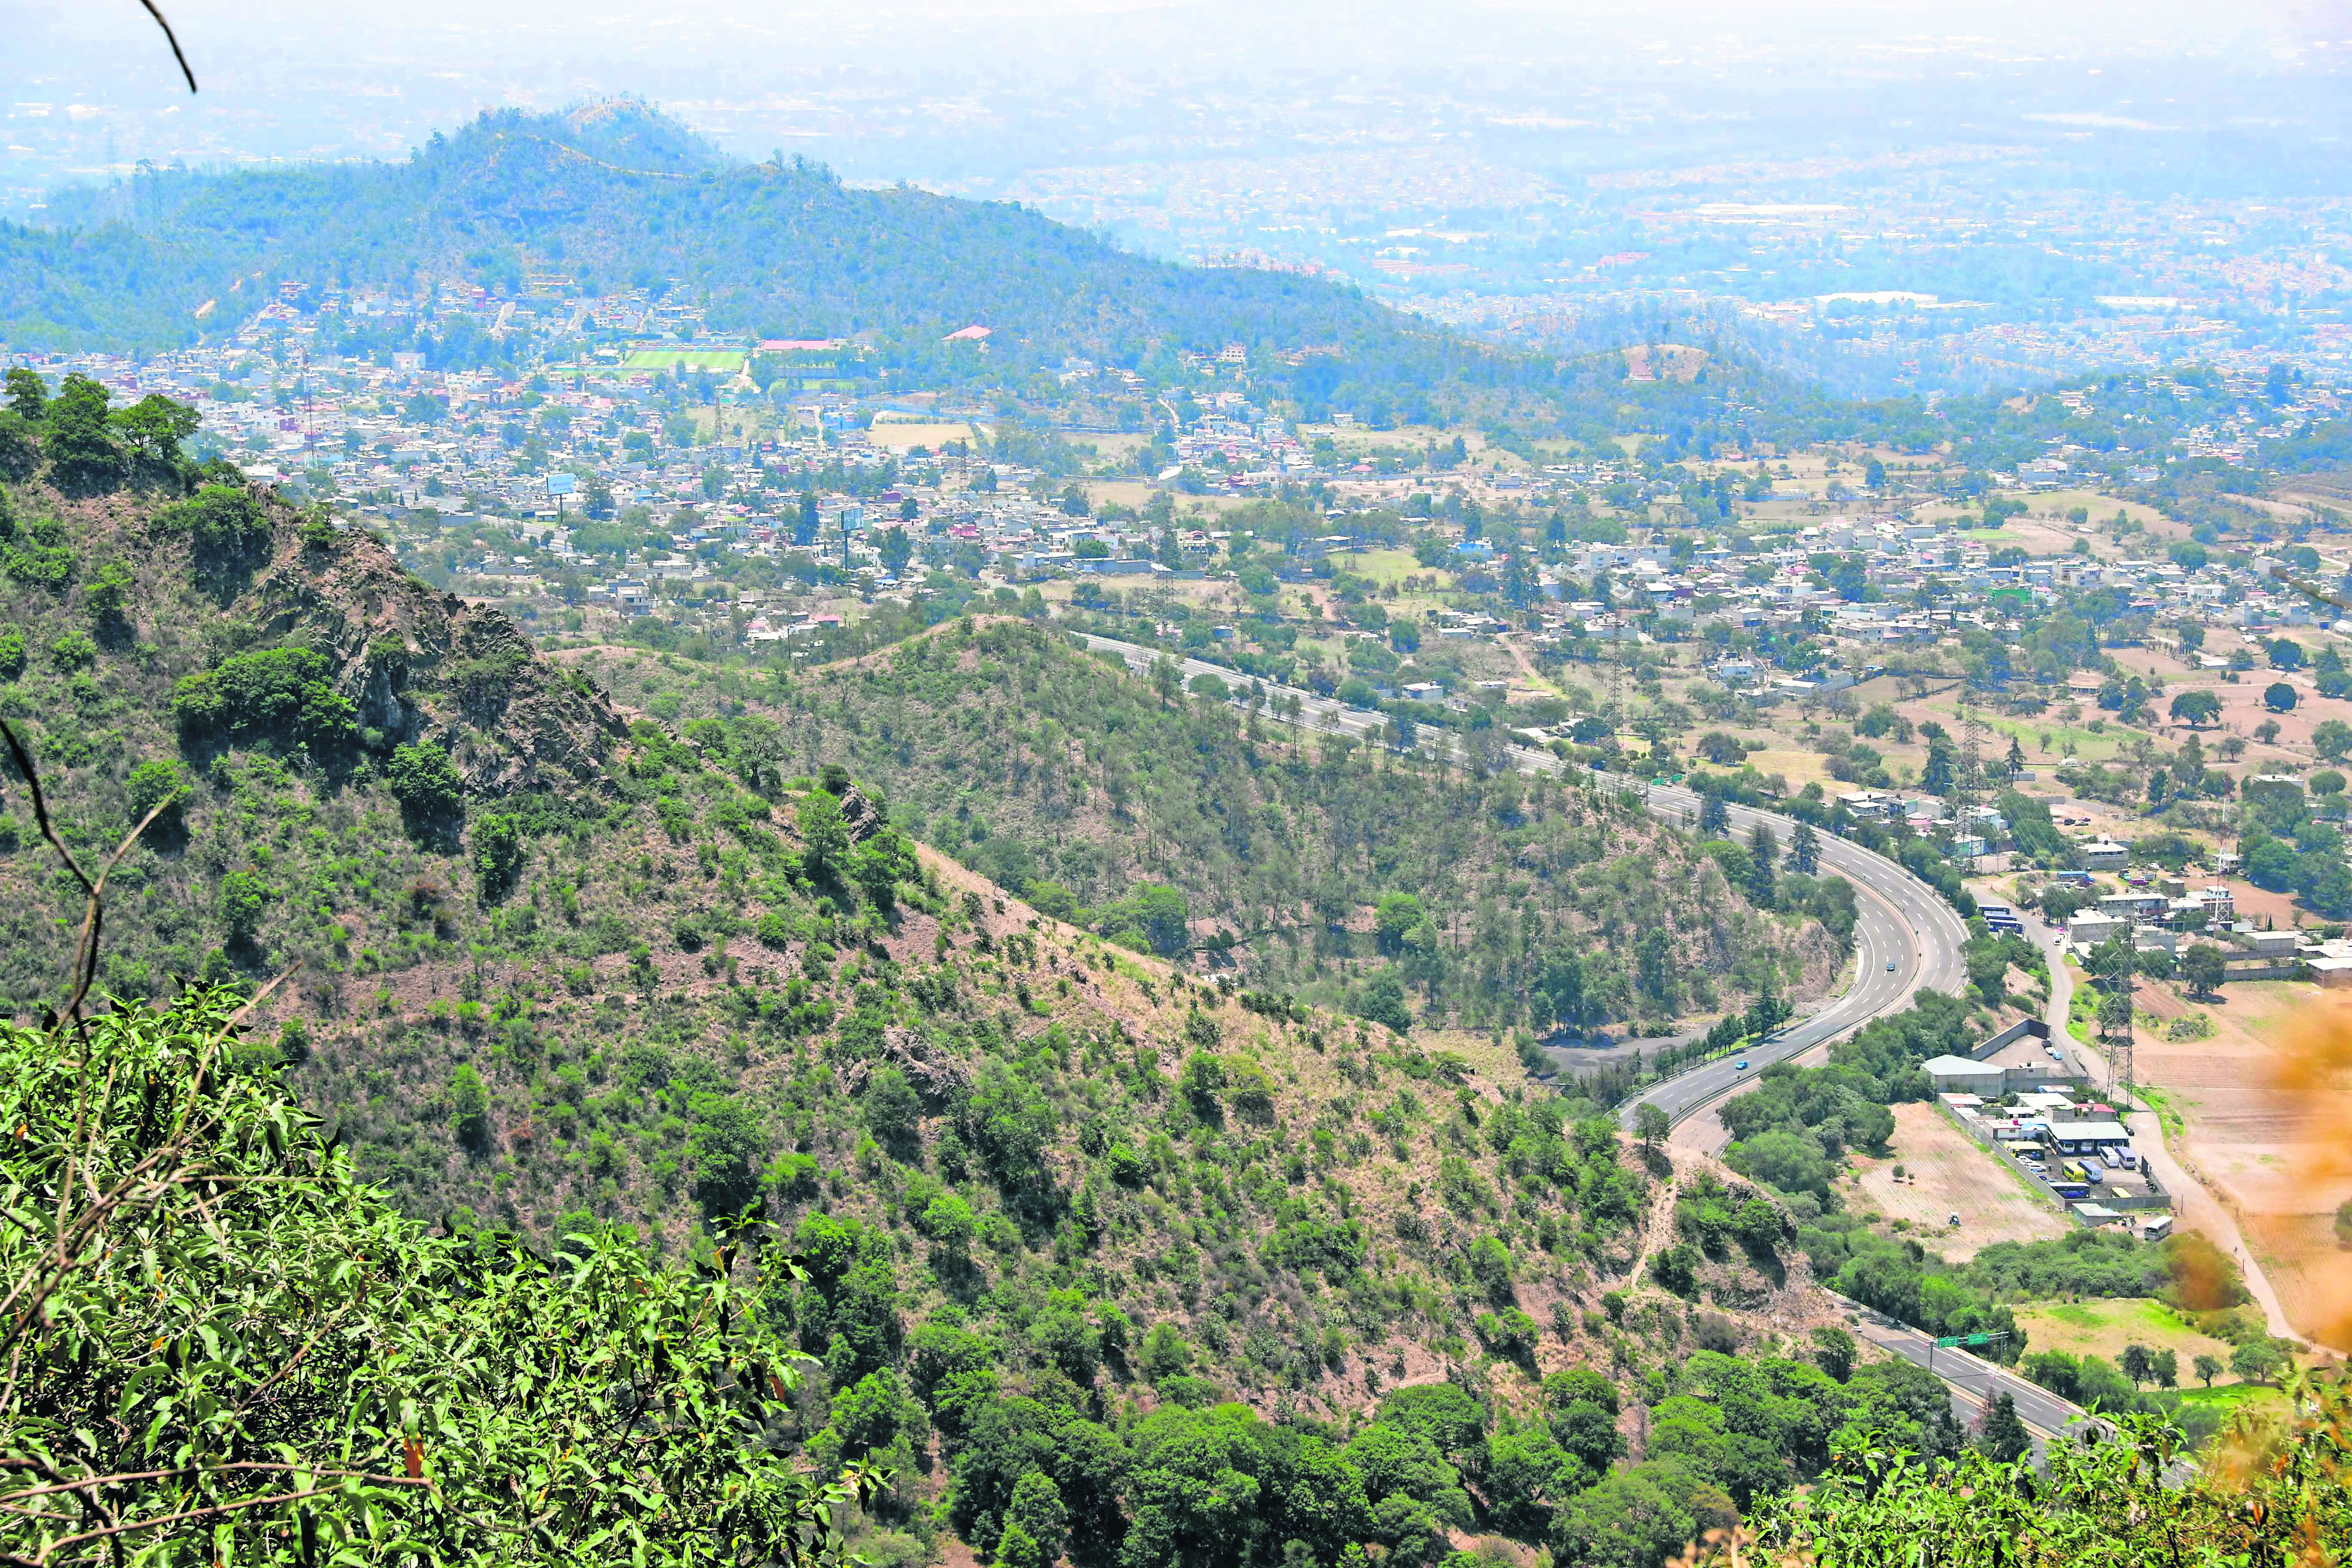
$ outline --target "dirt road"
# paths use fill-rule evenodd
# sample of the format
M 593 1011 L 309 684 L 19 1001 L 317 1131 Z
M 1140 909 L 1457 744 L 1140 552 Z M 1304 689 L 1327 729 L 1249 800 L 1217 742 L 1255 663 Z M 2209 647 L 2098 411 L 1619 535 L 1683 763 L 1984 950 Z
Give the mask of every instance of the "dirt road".
M 2236 1212 L 2217 1193 L 2185 1169 L 2168 1142 L 2158 1114 L 2150 1110 L 2124 1117 L 2134 1147 L 2173 1200 L 2178 1228 L 2200 1232 L 2235 1258 L 2273 1335 L 2300 1341 L 2305 1338 L 2287 1317 L 2277 1291 L 2249 1247 Z M 2053 943 L 2056 932 L 2029 913 L 2023 917 L 2030 939 L 2051 959 L 2052 990 L 2046 1018 L 2056 1042 L 2074 1069 L 2099 1084 L 2107 1084 L 2107 1066 L 2101 1055 L 2074 1040 L 2066 1027 L 2075 982 Z

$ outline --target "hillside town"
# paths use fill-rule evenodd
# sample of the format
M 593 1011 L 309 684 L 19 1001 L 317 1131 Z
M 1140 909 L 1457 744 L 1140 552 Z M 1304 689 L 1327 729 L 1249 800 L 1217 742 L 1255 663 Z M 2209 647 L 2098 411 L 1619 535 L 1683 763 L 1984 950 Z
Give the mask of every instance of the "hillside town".
M 2222 669 L 2271 630 L 2311 625 L 2315 602 L 2275 583 L 2270 555 L 2225 563 L 2147 551 L 2026 552 L 1985 540 L 1948 464 L 1814 461 L 1808 475 L 1767 448 L 1665 467 L 1639 458 L 1553 461 L 1433 434 L 1372 430 L 1345 413 L 1296 425 L 1254 399 L 1246 349 L 1178 357 L 1151 374 L 1071 360 L 1055 377 L 1076 416 L 1058 430 L 970 393 L 879 386 L 869 344 L 849 340 L 724 340 L 690 307 L 648 289 L 591 297 L 571 278 L 532 276 L 506 291 L 454 283 L 415 297 L 282 282 L 237 331 L 211 344 L 135 363 L 104 355 L 34 356 L 44 376 L 94 375 L 122 403 L 159 391 L 199 410 L 199 442 L 262 480 L 333 505 L 394 540 L 411 566 L 437 584 L 552 608 L 640 616 L 665 602 L 757 607 L 736 635 L 751 643 L 835 623 L 852 605 L 927 593 L 939 571 L 987 588 L 1102 578 L 1181 581 L 1234 553 L 1219 514 L 1239 500 L 1306 496 L 1329 528 L 1270 542 L 1276 575 L 1328 577 L 1338 553 L 1415 532 L 1442 550 L 1429 562 L 1495 579 L 1538 644 L 1712 638 L 1718 679 L 1755 696 L 1837 689 L 1893 651 L 1977 633 L 2008 638 L 2033 605 L 2102 594 L 2120 615 L 2220 633 L 2200 667 Z M 2275 365 L 2266 378 L 2197 386 L 2158 373 L 2054 394 L 2071 416 L 2168 425 L 2175 458 L 2238 461 L 2341 407 L 2325 377 Z M 2144 489 L 2162 479 L 2161 464 L 2054 440 L 2046 453 L 1980 477 L 2021 513 L 2053 492 Z M 1559 530 L 1534 561 L 1497 552 L 1475 520 L 1568 510 L 1621 518 L 1605 541 Z M 1633 378 L 1690 374 L 1702 358 L 1632 350 Z M 419 349 L 383 350 L 430 324 L 467 363 L 435 363 Z M 948 350 L 984 356 L 991 331 L 976 324 L 950 335 Z M 1472 615 L 1448 635 L 1491 634 Z

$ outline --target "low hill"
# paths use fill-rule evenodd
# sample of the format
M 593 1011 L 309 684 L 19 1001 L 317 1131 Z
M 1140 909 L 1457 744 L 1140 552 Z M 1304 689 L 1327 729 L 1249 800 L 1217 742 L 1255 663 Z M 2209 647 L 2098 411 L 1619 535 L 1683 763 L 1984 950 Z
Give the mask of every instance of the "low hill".
M 1542 1032 L 1643 1019 L 1663 1034 L 1678 1016 L 1744 1009 L 1762 994 L 1809 999 L 1837 980 L 1844 950 L 1808 912 L 1811 895 L 1791 883 L 1774 908 L 1759 908 L 1689 838 L 1635 808 L 1552 779 L 1455 769 L 1249 718 L 1229 706 L 1171 695 L 1037 625 L 1003 619 L 953 623 L 880 654 L 774 681 L 633 649 L 562 653 L 634 712 L 664 714 L 715 747 L 837 758 L 884 791 L 901 826 L 1057 915 L 1165 956 L 1188 952 L 1238 982 L 1402 1023 L 1410 1015 L 1433 1026 Z
M 562 269 L 590 293 L 644 286 L 701 304 L 718 331 L 806 339 L 880 331 L 951 371 L 941 336 L 974 322 L 991 327 L 990 353 L 1056 364 L 1068 353 L 1128 363 L 1154 351 L 1325 348 L 1317 387 L 1349 407 L 1373 395 L 1367 367 L 1409 363 L 1430 379 L 1506 358 L 1369 301 L 1349 288 L 1287 273 L 1184 268 L 1137 257 L 1019 206 L 940 197 L 911 188 L 850 190 L 818 166 L 724 160 L 676 123 L 638 105 L 621 102 L 546 116 L 500 110 L 432 140 L 408 161 L 216 173 L 152 171 L 113 191 L 59 195 L 47 227 L 0 227 L 0 336 L 16 347 L 163 349 L 196 341 L 208 300 L 227 321 L 283 279 L 407 290 L 420 276 L 516 288 L 524 270 Z

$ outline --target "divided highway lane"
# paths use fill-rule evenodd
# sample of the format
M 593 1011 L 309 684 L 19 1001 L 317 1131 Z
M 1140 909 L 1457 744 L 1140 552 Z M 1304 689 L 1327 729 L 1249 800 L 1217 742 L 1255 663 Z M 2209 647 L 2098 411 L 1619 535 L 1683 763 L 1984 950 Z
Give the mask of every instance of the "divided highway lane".
M 1960 951 L 1967 933 L 1954 910 L 1930 888 L 1892 861 L 1831 835 L 1819 836 L 1821 862 L 1855 885 L 1859 912 L 1856 971 L 1844 993 L 1747 1054 L 1748 1069 L 1737 1071 L 1729 1060 L 1706 1065 L 1660 1085 L 1623 1107 L 1628 1124 L 1638 1103 L 1658 1103 L 1675 1122 L 1701 1112 L 1752 1079 L 1765 1066 L 1802 1054 L 1882 1014 L 1900 1010 L 1920 987 L 1956 992 L 1966 980 Z M 1265 689 L 1274 700 L 1298 699 L 1304 724 L 1368 739 L 1385 725 L 1380 717 L 1302 689 L 1268 685 Z M 1604 781 L 1620 788 L 1644 789 L 1652 811 L 1675 820 L 1696 816 L 1699 799 L 1688 789 L 1605 774 Z M 1161 654 L 1132 643 L 1080 633 L 1089 648 L 1118 654 L 1131 668 L 1146 672 Z M 1796 824 L 1780 815 L 1733 805 L 1729 809 L 1735 829 L 1741 837 L 1761 820 L 1786 844 Z M 1516 764 L 1526 771 L 1565 773 L 1568 766 L 1549 752 L 1515 745 L 1509 751 Z M 1183 680 L 1208 673 L 1230 683 L 1246 680 L 1228 668 L 1186 658 L 1178 662 Z
M 1900 1011 L 1920 988 L 1953 993 L 1966 982 L 1961 951 L 1968 934 L 1957 913 L 1934 889 L 1893 861 L 1825 832 L 1818 836 L 1821 863 L 1853 884 L 1857 891 L 1856 971 L 1844 992 L 1769 1040 L 1754 1044 L 1742 1057 L 1717 1061 L 1665 1081 L 1626 1103 L 1621 1113 L 1629 1127 L 1639 1104 L 1657 1104 L 1677 1124 L 1748 1085 L 1767 1066 L 1801 1056 L 1882 1014 Z M 1780 815 L 1734 805 L 1728 808 L 1735 833 L 1743 837 L 1759 821 L 1769 826 L 1784 847 L 1796 824 Z M 1671 816 L 1696 816 L 1699 801 L 1694 791 L 1659 784 L 1648 790 L 1652 809 Z M 1626 787 L 1641 787 L 1640 780 L 1617 780 Z
M 2071 1435 L 2099 1424 L 2082 1408 L 2007 1370 L 1959 1349 L 1937 1347 L 1933 1337 L 1831 1292 L 1846 1308 L 1861 1339 L 1931 1371 L 1953 1391 L 1966 1420 L 1978 1419 L 2000 1393 L 2010 1394 L 2023 1423 L 2043 1438 Z

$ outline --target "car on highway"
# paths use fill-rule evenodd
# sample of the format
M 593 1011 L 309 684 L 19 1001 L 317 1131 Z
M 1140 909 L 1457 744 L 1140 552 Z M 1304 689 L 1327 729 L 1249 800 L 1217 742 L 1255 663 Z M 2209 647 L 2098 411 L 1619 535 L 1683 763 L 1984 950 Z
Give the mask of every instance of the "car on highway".
M 1748 1059 L 1743 1058 L 1736 1060 L 1734 1064 L 1735 1071 L 1744 1071 L 1748 1066 Z
M 1894 972 L 1897 967 L 1897 962 L 1893 959 L 1889 959 L 1886 963 L 1885 968 L 1887 972 Z

